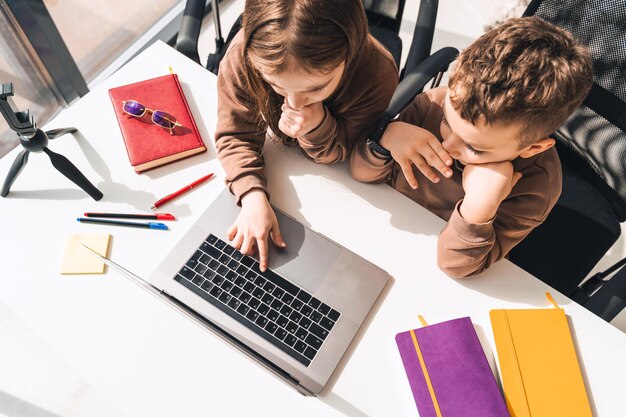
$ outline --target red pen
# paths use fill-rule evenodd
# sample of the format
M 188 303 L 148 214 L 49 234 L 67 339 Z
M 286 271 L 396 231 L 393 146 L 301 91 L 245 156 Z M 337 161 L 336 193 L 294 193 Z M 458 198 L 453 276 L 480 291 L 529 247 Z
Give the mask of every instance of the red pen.
M 114 213 L 101 213 L 85 212 L 84 215 L 85 217 L 100 218 L 120 218 L 143 219 L 170 220 L 175 220 L 175 217 L 171 214 L 165 213 L 143 214 L 136 214 Z
M 184 193 L 190 190 L 200 184 L 211 178 L 215 174 L 211 173 L 195 181 L 179 190 L 164 197 L 155 202 L 151 209 L 154 210 Z

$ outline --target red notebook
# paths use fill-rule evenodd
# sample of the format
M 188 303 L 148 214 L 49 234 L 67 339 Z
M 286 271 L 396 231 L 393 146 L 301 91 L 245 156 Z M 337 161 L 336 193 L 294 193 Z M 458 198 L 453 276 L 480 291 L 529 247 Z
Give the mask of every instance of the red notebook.
M 163 165 L 198 153 L 206 151 L 181 87 L 176 74 L 162 76 L 110 89 L 109 93 L 123 138 L 131 165 L 137 173 Z M 140 103 L 148 109 L 143 116 L 137 117 L 127 114 L 123 109 L 123 102 L 133 100 Z M 164 112 L 170 120 L 174 121 L 178 124 L 171 130 L 156 124 L 152 121 L 152 112 L 157 110 Z

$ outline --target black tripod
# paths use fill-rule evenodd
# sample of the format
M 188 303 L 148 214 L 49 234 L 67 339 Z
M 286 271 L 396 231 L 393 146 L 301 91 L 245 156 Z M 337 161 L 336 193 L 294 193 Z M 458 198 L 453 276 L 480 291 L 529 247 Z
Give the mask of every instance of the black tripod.
M 47 147 L 48 141 L 68 133 L 75 133 L 77 128 L 64 128 L 56 129 L 45 132 L 37 128 L 33 118 L 27 110 L 20 112 L 16 107 L 11 98 L 13 94 L 13 87 L 11 83 L 2 84 L 0 96 L 0 110 L 11 129 L 17 133 L 20 139 L 20 144 L 25 148 L 19 154 L 10 168 L 0 194 L 3 198 L 7 196 L 12 185 L 27 163 L 29 154 L 33 152 L 37 153 L 42 151 L 48 155 L 54 168 L 81 188 L 95 200 L 100 200 L 103 195 L 66 157 L 51 151 Z

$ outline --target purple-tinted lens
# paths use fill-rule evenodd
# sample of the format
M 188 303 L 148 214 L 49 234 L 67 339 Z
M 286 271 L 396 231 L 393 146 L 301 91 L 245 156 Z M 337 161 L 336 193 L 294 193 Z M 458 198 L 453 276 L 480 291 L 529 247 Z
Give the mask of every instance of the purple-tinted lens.
M 146 109 L 144 105 L 133 100 L 129 100 L 124 102 L 123 109 L 125 112 L 134 116 L 141 116 L 145 113 Z
M 162 111 L 157 110 L 153 112 L 152 117 L 152 121 L 156 124 L 165 128 L 169 129 L 173 129 L 175 126 L 175 118 L 172 116 Z

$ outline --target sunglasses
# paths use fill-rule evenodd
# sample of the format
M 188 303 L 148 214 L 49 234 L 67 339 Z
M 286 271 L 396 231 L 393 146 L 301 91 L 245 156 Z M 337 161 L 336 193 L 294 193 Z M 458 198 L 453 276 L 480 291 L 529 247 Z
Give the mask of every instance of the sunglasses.
M 122 102 L 122 108 L 125 113 L 131 116 L 138 117 L 142 117 L 147 113 L 151 113 L 151 121 L 155 124 L 169 130 L 170 135 L 174 135 L 173 130 L 176 127 L 182 127 L 182 124 L 176 122 L 176 118 L 163 111 L 159 110 L 153 110 L 148 108 L 144 105 L 134 100 L 127 100 Z

